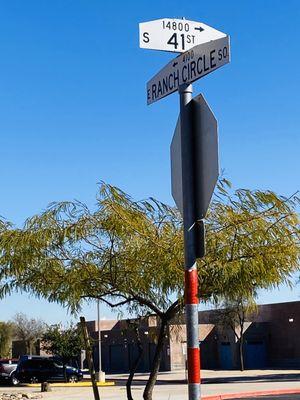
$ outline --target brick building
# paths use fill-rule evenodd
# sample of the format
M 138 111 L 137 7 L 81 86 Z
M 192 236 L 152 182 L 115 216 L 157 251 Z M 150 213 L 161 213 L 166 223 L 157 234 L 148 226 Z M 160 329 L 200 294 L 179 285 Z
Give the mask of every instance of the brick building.
M 244 348 L 245 366 L 249 369 L 280 367 L 281 368 L 300 368 L 300 302 L 285 303 L 264 305 L 258 306 L 257 312 L 247 316 L 247 321 L 245 325 L 245 341 Z M 235 369 L 239 368 L 238 342 L 232 330 L 223 328 L 217 321 L 217 314 L 215 310 L 199 312 L 199 340 L 201 352 L 201 364 L 203 369 Z M 126 320 L 114 321 L 101 321 L 101 333 L 102 369 L 107 373 L 127 372 L 138 353 L 135 334 Z M 172 370 L 185 368 L 186 350 L 186 335 L 185 326 L 180 320 L 169 327 L 160 370 Z M 157 322 L 155 316 L 142 319 L 139 330 L 143 348 L 143 356 L 138 371 L 143 372 L 149 371 L 155 349 L 155 341 L 157 334 Z M 88 328 L 96 343 L 98 336 L 96 321 L 89 321 Z M 98 365 L 98 344 L 94 346 L 95 364 Z

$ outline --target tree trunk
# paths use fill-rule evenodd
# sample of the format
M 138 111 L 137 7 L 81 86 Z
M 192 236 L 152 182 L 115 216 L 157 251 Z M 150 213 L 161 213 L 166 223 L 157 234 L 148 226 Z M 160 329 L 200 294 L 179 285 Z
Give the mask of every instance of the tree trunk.
M 164 344 L 167 331 L 167 320 L 162 319 L 159 334 L 158 340 L 155 353 L 153 362 L 150 374 L 149 379 L 146 385 L 143 395 L 144 400 L 152 400 L 153 389 L 157 379 L 157 375 L 159 371 L 162 356 L 163 346 Z
M 135 330 L 137 341 L 138 351 L 138 355 L 132 366 L 130 370 L 130 373 L 128 379 L 126 383 L 127 399 L 129 400 L 133 400 L 131 389 L 131 387 L 134 375 L 141 360 L 143 353 L 143 348 L 140 337 L 139 332 L 137 327 L 136 326 Z
M 244 371 L 244 362 L 243 345 L 243 335 L 241 335 L 239 342 L 239 349 L 240 365 L 240 370 L 243 371 Z
M 84 317 L 80 317 L 80 321 L 83 335 L 86 353 L 89 369 L 91 379 L 92 383 L 94 398 L 96 400 L 100 400 L 100 397 L 96 380 L 92 353 L 92 349 L 90 343 L 89 336 L 87 328 L 85 319 Z
M 240 327 L 240 341 L 239 346 L 240 364 L 240 370 L 243 371 L 244 371 L 244 329 L 245 315 L 245 311 L 242 304 L 241 305 L 240 311 L 238 314 L 239 321 Z
M 29 341 L 25 341 L 26 354 L 31 355 L 32 355 L 32 345 L 31 341 L 27 340 Z

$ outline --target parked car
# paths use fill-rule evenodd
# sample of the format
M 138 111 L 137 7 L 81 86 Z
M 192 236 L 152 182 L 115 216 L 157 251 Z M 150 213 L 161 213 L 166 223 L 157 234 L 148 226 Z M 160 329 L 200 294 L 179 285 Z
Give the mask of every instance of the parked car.
M 16 377 L 15 372 L 17 367 L 18 361 L 18 359 L 12 359 L 6 358 L 8 359 L 0 359 L 0 381 L 6 383 L 12 384 L 15 385 L 19 383 L 18 379 Z
M 83 375 L 82 371 L 76 368 L 66 365 L 64 366 L 62 362 L 58 359 L 53 357 L 31 356 L 22 356 L 19 361 L 15 374 L 16 378 L 22 383 L 52 382 L 77 382 L 83 379 Z

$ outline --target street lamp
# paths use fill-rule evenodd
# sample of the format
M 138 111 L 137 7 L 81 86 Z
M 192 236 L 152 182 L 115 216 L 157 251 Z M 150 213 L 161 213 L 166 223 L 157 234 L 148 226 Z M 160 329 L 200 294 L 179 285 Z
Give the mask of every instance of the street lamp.
M 101 335 L 100 316 L 100 299 L 97 299 L 97 316 L 98 334 L 98 375 L 98 381 L 105 381 L 105 377 L 103 372 L 102 371 L 101 352 Z

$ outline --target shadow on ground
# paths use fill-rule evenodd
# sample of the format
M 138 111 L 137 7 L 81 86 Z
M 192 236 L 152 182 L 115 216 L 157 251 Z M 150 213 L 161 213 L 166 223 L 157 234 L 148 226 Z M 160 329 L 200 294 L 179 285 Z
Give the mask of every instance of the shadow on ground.
M 266 374 L 262 374 L 254 376 L 232 376 L 216 378 L 215 377 L 211 378 L 204 378 L 201 383 L 220 383 L 251 382 L 255 381 L 256 382 L 273 382 L 271 381 L 281 382 L 298 381 L 300 378 L 300 371 L 295 373 Z
M 227 383 L 260 382 L 260 383 L 267 382 L 273 382 L 271 381 L 281 382 L 300 381 L 300 371 L 296 373 L 291 373 L 283 374 L 285 373 L 275 374 L 264 374 L 253 376 L 228 376 L 216 378 L 217 377 L 208 378 L 204 378 L 201 380 L 202 384 L 222 384 Z M 188 382 L 184 379 L 159 379 L 156 381 L 156 385 L 167 385 L 174 384 L 172 385 L 180 384 L 184 384 Z M 133 386 L 139 386 L 147 384 L 147 379 L 138 377 L 133 380 Z M 122 386 L 126 385 L 127 378 L 118 378 L 114 379 L 116 386 Z

